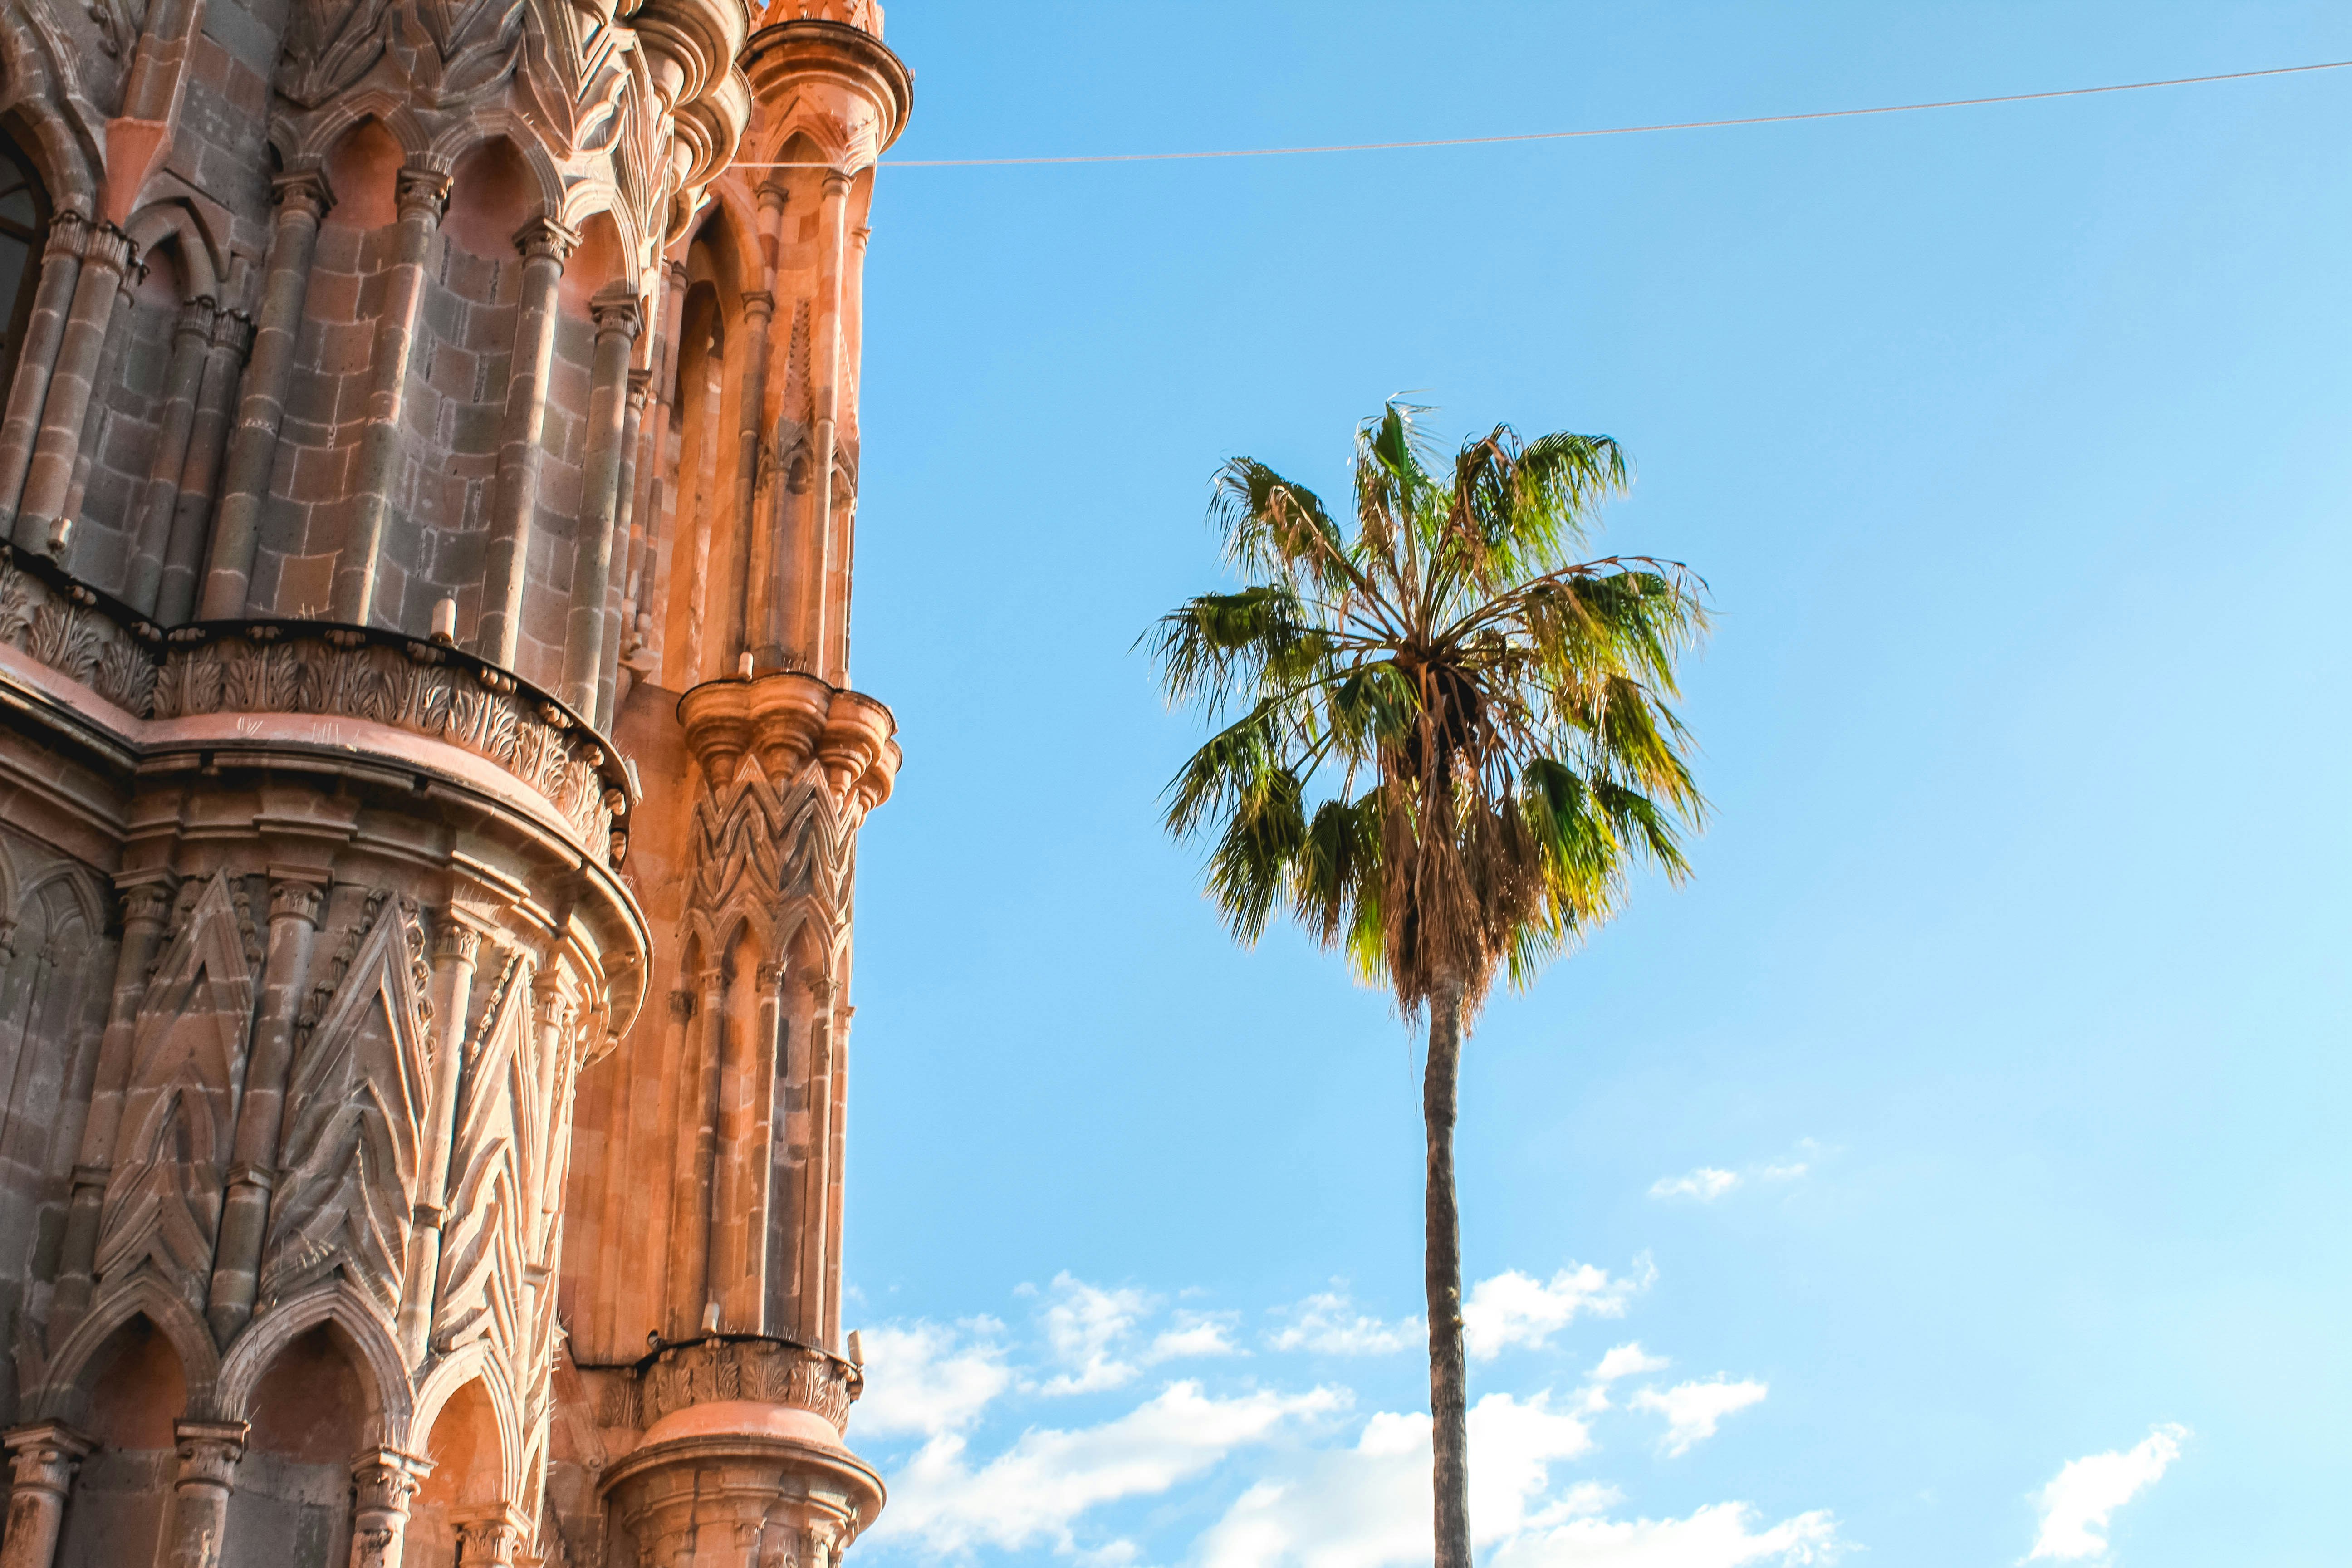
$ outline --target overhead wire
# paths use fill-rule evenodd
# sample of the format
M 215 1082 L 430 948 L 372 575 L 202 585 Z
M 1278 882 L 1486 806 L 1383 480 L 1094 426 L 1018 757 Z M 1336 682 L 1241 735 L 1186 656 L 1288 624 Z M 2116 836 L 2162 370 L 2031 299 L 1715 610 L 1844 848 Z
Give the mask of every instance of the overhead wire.
M 944 159 L 885 159 L 880 166 L 894 168 L 964 168 L 1189 161 L 1381 152 L 1534 142 L 1789 123 L 2000 105 L 2278 77 L 2352 68 L 2352 59 L 2240 71 L 1990 96 L 1765 115 L 1571 130 L 1414 140 L 1238 149 Z M 815 162 L 737 163 L 739 169 L 826 168 L 833 165 Z

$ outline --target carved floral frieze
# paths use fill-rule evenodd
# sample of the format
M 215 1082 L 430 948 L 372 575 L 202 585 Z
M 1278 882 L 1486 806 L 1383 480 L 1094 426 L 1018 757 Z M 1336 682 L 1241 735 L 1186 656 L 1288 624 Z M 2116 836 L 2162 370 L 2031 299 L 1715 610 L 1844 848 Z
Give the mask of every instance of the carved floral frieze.
M 462 668 L 446 661 L 436 645 L 412 642 L 405 648 L 359 641 L 353 634 L 330 629 L 311 637 L 289 635 L 280 627 L 257 627 L 243 635 L 173 647 L 153 687 L 152 713 L 157 720 L 224 712 L 318 714 L 352 718 L 402 728 L 443 740 L 496 763 L 555 805 L 589 848 L 608 854 L 614 806 L 600 767 L 604 749 L 551 704 L 533 704 L 497 672 Z
M 708 1403 L 742 1401 L 782 1405 L 815 1413 L 840 1430 L 845 1427 L 850 1406 L 863 1390 L 863 1373 L 848 1362 L 807 1346 L 766 1338 L 713 1339 L 666 1347 L 640 1367 L 636 1377 L 617 1379 L 608 1385 L 604 1424 L 646 1428 L 676 1411 Z
M 60 590 L 19 569 L 12 561 L 0 560 L 0 643 L 18 649 L 40 663 L 90 686 L 104 699 L 135 714 L 146 714 L 156 679 L 157 658 L 138 637 L 99 606 L 96 594 L 79 586 Z

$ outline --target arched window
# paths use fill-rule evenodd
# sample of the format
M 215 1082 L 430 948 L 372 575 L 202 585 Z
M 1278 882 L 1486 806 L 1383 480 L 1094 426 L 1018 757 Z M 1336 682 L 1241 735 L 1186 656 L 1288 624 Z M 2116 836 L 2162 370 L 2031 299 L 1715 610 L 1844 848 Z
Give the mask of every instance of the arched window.
M 0 311 L 5 311 L 5 337 L 0 337 L 0 399 L 12 383 L 20 348 L 28 326 L 50 217 L 47 197 L 29 162 L 11 141 L 0 134 Z

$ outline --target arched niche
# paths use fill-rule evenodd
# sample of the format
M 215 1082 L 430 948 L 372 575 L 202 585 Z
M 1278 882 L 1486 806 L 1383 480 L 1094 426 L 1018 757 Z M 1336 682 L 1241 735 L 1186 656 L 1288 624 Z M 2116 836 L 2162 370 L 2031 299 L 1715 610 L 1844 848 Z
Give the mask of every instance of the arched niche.
M 460 1386 L 443 1405 L 431 1427 L 424 1455 L 432 1464 L 413 1501 L 404 1552 L 404 1568 L 457 1568 L 459 1528 L 464 1522 L 494 1513 L 507 1504 L 507 1467 L 497 1409 L 483 1381 L 478 1376 Z
M 336 143 L 324 161 L 324 174 L 336 200 L 324 217 L 325 228 L 369 231 L 394 223 L 397 214 L 397 175 L 405 157 L 400 143 L 378 120 L 368 117 L 353 126 Z
M 273 1359 L 247 1400 L 247 1446 L 229 1506 L 226 1561 L 268 1564 L 272 1568 L 339 1568 L 348 1560 L 352 1522 L 352 1464 L 370 1436 L 371 1384 L 361 1370 L 359 1353 L 337 1323 L 323 1321 L 291 1339 Z
M 57 1560 L 58 1568 L 110 1568 L 152 1561 L 178 1468 L 174 1426 L 186 1411 L 187 1389 L 183 1363 L 168 1336 L 142 1312 L 118 1327 L 84 1369 L 78 1425 L 96 1444 L 80 1468 L 66 1513 Z
M 505 136 L 493 136 L 475 145 L 453 168 L 449 200 L 440 230 L 447 243 L 473 256 L 505 262 L 516 258 L 514 236 L 542 207 L 539 179 L 520 150 Z

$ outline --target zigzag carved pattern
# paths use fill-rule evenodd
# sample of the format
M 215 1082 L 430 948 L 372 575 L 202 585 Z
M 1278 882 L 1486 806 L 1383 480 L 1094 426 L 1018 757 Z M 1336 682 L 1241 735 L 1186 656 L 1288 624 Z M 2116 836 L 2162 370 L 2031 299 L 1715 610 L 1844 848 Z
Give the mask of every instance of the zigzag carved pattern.
M 693 820 L 689 907 L 724 925 L 724 916 L 742 908 L 755 909 L 782 934 L 802 918 L 816 920 L 828 952 L 850 921 L 856 834 L 835 806 L 824 773 L 814 762 L 782 790 L 772 784 L 754 756 L 745 755 L 730 785 L 698 800 Z

